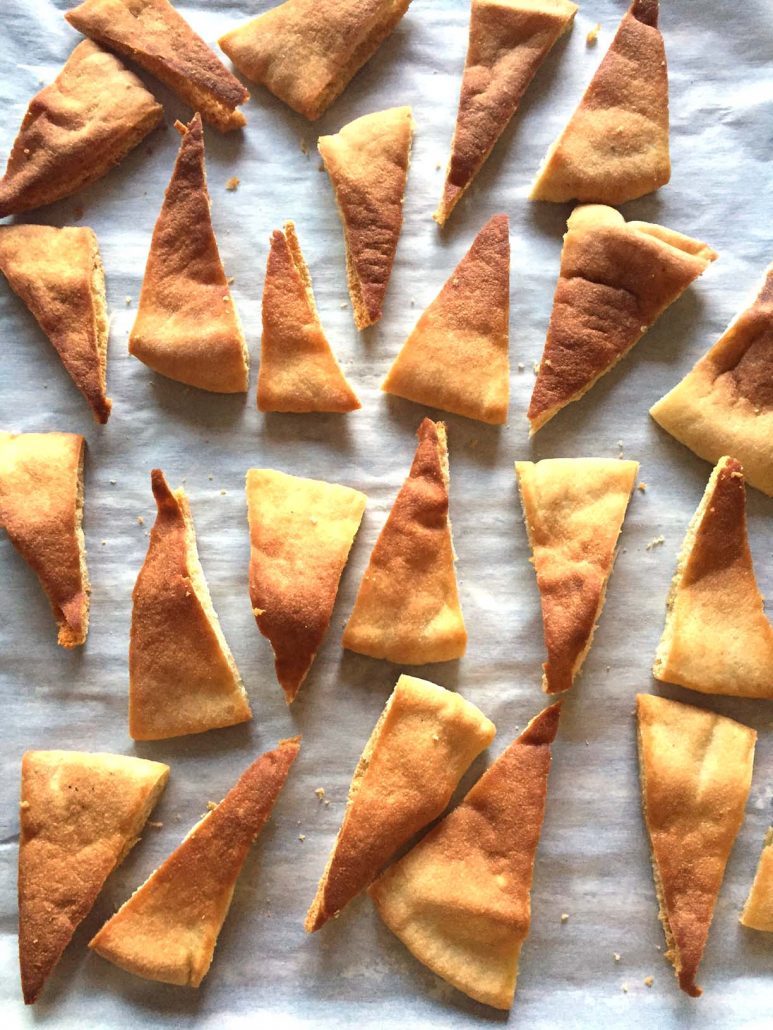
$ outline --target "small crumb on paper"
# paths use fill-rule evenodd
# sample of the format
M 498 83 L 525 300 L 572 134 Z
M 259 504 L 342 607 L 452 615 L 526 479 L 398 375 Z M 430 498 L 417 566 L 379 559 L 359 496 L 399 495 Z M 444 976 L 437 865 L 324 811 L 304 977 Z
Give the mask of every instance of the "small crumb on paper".
M 628 993 L 628 987 L 627 983 L 623 983 L 621 987 L 623 993 Z
M 216 803 L 212 801 L 208 801 L 207 804 L 207 810 L 210 812 L 214 811 L 217 807 L 217 803 Z
M 144 524 L 144 518 L 142 515 L 138 515 L 136 519 L 136 521 L 139 526 L 143 526 Z
M 159 829 L 163 827 L 163 822 L 159 821 L 148 821 L 147 825 L 155 829 Z
M 569 919 L 569 914 L 567 913 L 562 913 L 560 919 L 561 919 L 561 923 L 566 923 Z
M 656 537 L 655 537 L 647 544 L 645 549 L 649 551 L 656 547 L 665 544 L 665 539 L 662 534 Z
M 125 304 L 127 307 L 131 306 L 132 302 L 132 297 L 128 295 L 125 298 Z
M 640 492 L 645 493 L 647 489 L 647 484 L 644 482 L 640 482 L 637 488 Z
M 643 982 L 646 986 L 650 988 L 653 986 L 654 982 L 654 978 L 653 976 L 649 976 L 645 978 Z
M 518 370 L 519 371 L 523 371 L 525 367 L 524 363 L 523 362 L 519 362 L 517 366 Z
M 325 796 L 325 788 L 321 787 L 317 787 L 314 792 L 319 800 L 323 800 Z
M 307 142 L 305 138 L 301 137 L 299 141 L 300 147 L 301 152 L 307 157 L 309 153 L 309 147 Z
M 621 957 L 620 953 L 615 952 L 614 951 L 613 956 L 615 962 L 618 963 L 621 961 Z
M 240 179 L 234 176 L 228 179 L 225 185 L 225 189 L 228 191 L 233 192 L 237 190 L 240 184 Z
M 298 839 L 300 842 L 304 842 L 306 838 L 306 835 L 304 834 L 300 834 L 298 835 Z
M 588 32 L 586 36 L 586 42 L 588 46 L 595 46 L 601 29 L 600 23 L 596 23 Z

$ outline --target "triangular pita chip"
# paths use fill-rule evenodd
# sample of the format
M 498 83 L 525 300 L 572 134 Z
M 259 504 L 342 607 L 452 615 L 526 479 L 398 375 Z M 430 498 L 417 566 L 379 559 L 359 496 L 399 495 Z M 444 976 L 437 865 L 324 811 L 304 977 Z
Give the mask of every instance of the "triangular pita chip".
M 96 237 L 92 229 L 70 227 L 60 228 L 44 225 L 15 224 L 0 227 L 0 269 L 13 289 L 27 306 L 55 348 L 70 377 L 86 398 L 97 422 L 106 423 L 113 403 L 106 397 L 106 371 L 109 322 L 106 307 L 104 273 Z
M 421 664 L 458 659 L 465 653 L 467 636 L 459 600 L 454 564 L 456 559 L 448 513 L 449 472 L 445 424 L 424 419 L 417 433 L 419 442 L 411 468 L 377 540 L 359 588 L 354 608 L 344 631 L 342 645 L 350 650 L 402 664 Z
M 87 0 L 64 14 L 65 18 L 78 30 L 111 50 L 129 58 L 156 77 L 218 129 L 225 132 L 241 127 L 247 122 L 243 113 L 235 109 L 249 99 L 249 94 L 241 82 L 227 70 L 215 54 L 167 0 Z
M 685 378 L 649 410 L 657 423 L 701 457 L 714 463 L 729 452 L 742 462 L 747 480 L 752 486 L 773 497 L 773 265 L 767 270 L 765 282 L 756 299 L 729 327 L 723 335 Z
M 287 222 L 283 232 L 275 229 L 271 239 L 262 302 L 263 329 L 258 387 L 258 409 L 265 412 L 347 412 L 360 408 L 360 403 L 333 354 L 320 322 L 313 294 L 311 280 L 292 222 Z
M 452 692 L 427 681 L 402 675 L 373 731 L 353 774 L 344 819 L 305 922 L 307 932 L 315 932 L 369 885 L 397 850 L 445 810 L 465 770 L 495 736 L 495 727 L 474 705 Z
M 561 257 L 560 272 L 543 354 L 527 414 L 533 434 L 562 408 L 581 397 L 629 351 L 671 303 L 718 257 L 715 251 L 699 241 L 659 225 L 634 221 L 628 222 L 614 209 L 596 204 L 577 207 L 568 220 Z
M 184 735 L 237 724 L 252 718 L 248 699 L 211 600 L 197 552 L 194 526 L 184 490 L 171 491 L 159 469 L 151 472 L 152 488 L 159 512 L 151 533 L 147 555 L 134 587 L 129 660 L 130 687 L 129 706 L 129 730 L 134 740 L 154 740 Z
M 373 55 L 382 42 L 393 30 L 408 8 L 411 0 L 287 0 L 245 24 L 225 34 L 219 41 L 220 46 L 246 78 L 263 85 L 291 108 L 310 120 L 318 119 L 343 91 L 357 72 Z
M 441 202 L 433 217 L 443 225 L 486 160 L 517 109 L 523 96 L 537 71 L 556 41 L 570 27 L 578 7 L 569 0 L 472 0 L 468 46 L 455 127 Z
M 458 807 L 372 885 L 369 892 L 382 919 L 416 958 L 449 983 L 475 1000 L 499 1009 L 509 1009 L 513 1003 L 520 953 L 530 927 L 530 897 L 534 864 L 543 821 L 552 744 L 558 728 L 560 704 L 555 704 L 539 714 L 481 777 Z
M 665 955 L 673 963 L 681 989 L 695 998 L 702 993 L 695 981 L 730 852 L 742 822 L 751 782 L 756 731 L 730 719 L 705 710 L 652 695 L 637 695 L 639 755 L 643 812 L 651 844 L 655 884 L 668 950 Z
M 619 205 L 654 191 L 668 182 L 670 177 L 668 91 L 668 74 L 663 39 L 658 27 L 658 0 L 634 0 L 570 122 L 548 152 L 529 199 L 558 202 L 577 200 Z
M 34 1002 L 76 930 L 91 909 L 105 881 L 134 845 L 168 778 L 169 766 L 152 761 L 118 755 L 64 751 L 29 751 L 22 759 L 19 858 L 19 955 L 23 995 L 27 1005 Z
M 202 818 L 160 867 L 156 869 L 93 938 L 89 946 L 106 959 L 139 977 L 184 986 L 198 987 L 210 968 L 218 936 L 229 910 L 239 873 L 252 845 L 269 816 L 300 748 L 300 737 L 285 740 L 251 764 L 219 805 Z
M 277 678 L 289 703 L 293 701 L 309 670 L 329 626 L 341 576 L 366 505 L 366 494 L 344 486 L 292 476 L 274 470 L 252 469 L 247 472 L 246 486 L 251 547 L 249 585 L 251 601 L 259 629 L 270 642 L 274 653 Z
M 422 315 L 394 362 L 382 386 L 383 391 L 426 405 L 492 424 L 502 424 L 506 421 L 509 398 L 509 273 L 510 253 L 507 215 L 496 215 L 483 227 L 439 294 Z
M 224 272 L 212 225 L 205 169 L 204 138 L 201 119 L 198 113 L 187 127 L 177 126 L 184 137 L 152 238 L 136 318 L 129 340 L 129 351 L 158 373 L 195 387 L 219 393 L 235 393 L 247 391 L 249 359 L 239 320 Z
M 653 666 L 653 675 L 660 680 L 676 683 L 703 693 L 773 698 L 773 628 L 765 615 L 763 598 L 758 589 L 747 535 L 745 489 L 742 466 L 735 458 L 723 457 L 714 469 L 701 502 L 688 527 L 667 601 L 666 623 Z
M 318 148 L 334 188 L 345 236 L 347 276 L 356 327 L 361 330 L 381 319 L 384 299 L 402 226 L 404 197 L 411 149 L 413 121 L 410 107 L 399 107 L 366 115 L 347 124 L 337 134 L 318 138 Z
M 570 688 L 587 655 L 604 603 L 607 584 L 615 559 L 617 542 L 638 470 L 638 462 L 615 459 L 548 459 L 537 462 L 516 462 L 519 491 L 540 594 L 547 659 L 543 666 L 543 689 L 550 694 Z
M 745 904 L 740 920 L 743 925 L 749 928 L 773 933 L 773 826 L 767 833 L 754 880 Z
M 83 471 L 85 440 L 81 435 L 61 433 L 27 433 L 18 435 L 0 432 L 0 521 L 15 547 L 36 574 L 50 602 L 58 627 L 58 643 L 68 649 L 83 644 L 88 632 L 90 586 L 86 564 L 85 540 L 82 528 L 84 494 Z
M 68 196 L 99 179 L 118 163 L 163 119 L 163 109 L 139 79 L 115 57 L 89 41 L 82 41 L 73 51 L 54 82 L 42 89 L 30 102 L 9 157 L 4 178 L 0 182 L 0 217 L 31 210 Z

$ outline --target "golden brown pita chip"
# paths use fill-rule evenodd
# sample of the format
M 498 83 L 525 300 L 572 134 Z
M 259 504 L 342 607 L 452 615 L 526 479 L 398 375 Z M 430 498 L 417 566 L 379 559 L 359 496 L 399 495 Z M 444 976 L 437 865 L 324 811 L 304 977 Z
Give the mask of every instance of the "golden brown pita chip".
M 618 205 L 656 190 L 670 180 L 668 92 L 668 75 L 663 38 L 658 28 L 658 0 L 634 0 L 570 122 L 548 152 L 529 199 L 558 202 L 576 200 Z
M 251 764 L 219 805 L 202 818 L 160 867 L 156 869 L 93 938 L 89 946 L 112 963 L 140 977 L 183 986 L 198 987 L 210 968 L 218 936 L 229 910 L 239 873 L 252 845 L 269 816 L 300 748 L 300 737 L 285 740 Z
M 558 727 L 560 704 L 555 704 L 538 715 L 475 784 L 458 807 L 372 885 L 369 892 L 382 919 L 420 962 L 458 989 L 478 1001 L 499 1009 L 510 1009 L 514 998 L 520 953 L 530 927 L 530 896 L 535 858 L 543 821 L 552 744 Z
M 422 315 L 394 362 L 382 386 L 382 390 L 416 402 L 493 424 L 502 424 L 506 421 L 509 396 L 509 269 L 510 253 L 507 215 L 496 215 L 483 227 L 439 294 Z
M 456 558 L 453 546 L 448 511 L 449 473 L 445 425 L 425 418 L 417 433 L 419 442 L 409 474 L 398 495 L 374 547 L 359 589 L 354 608 L 344 631 L 342 645 L 350 650 L 402 664 L 422 664 L 457 659 L 465 653 L 467 637 L 459 601 L 454 565 Z
M 568 220 L 561 257 L 560 273 L 543 353 L 527 416 L 534 433 L 562 408 L 581 397 L 629 351 L 655 321 L 718 256 L 708 245 L 657 224 L 625 220 L 615 209 L 594 204 L 577 207 Z
M 220 131 L 226 132 L 244 125 L 246 121 L 243 113 L 235 109 L 249 99 L 249 94 L 240 81 L 228 71 L 215 54 L 167 0 L 86 0 L 80 5 L 65 13 L 65 17 L 76 29 L 112 50 L 130 58 L 161 81 Z
M 473 705 L 456 694 L 427 681 L 402 674 L 371 735 L 353 774 L 344 819 L 305 922 L 307 932 L 315 932 L 369 885 L 395 852 L 445 810 L 465 770 L 495 736 L 495 726 Z
M 615 459 L 548 459 L 537 462 L 516 462 L 519 491 L 540 594 L 547 659 L 543 666 L 543 689 L 550 694 L 570 688 L 590 649 L 595 629 L 604 605 L 606 589 L 616 555 L 616 546 L 638 470 L 638 462 Z
M 655 883 L 668 952 L 682 990 L 694 998 L 703 993 L 695 981 L 730 851 L 742 822 L 751 782 L 756 732 L 724 716 L 659 697 L 640 694 L 637 698 L 639 754 L 643 812 L 651 844 Z
M 28 751 L 22 758 L 18 886 L 19 904 L 19 956 L 24 1003 L 33 1004 L 78 927 L 92 907 L 108 876 L 121 863 L 136 841 L 167 780 L 170 769 L 165 764 L 120 755 L 63 751 Z
M 318 138 L 318 148 L 334 188 L 345 237 L 347 276 L 356 327 L 361 330 L 379 320 L 402 226 L 403 205 L 411 148 L 413 121 L 410 107 L 399 107 L 366 115 L 347 124 L 337 134 Z
M 130 687 L 129 704 L 129 730 L 134 740 L 153 740 L 179 736 L 237 724 L 251 719 L 249 702 L 233 658 L 214 610 L 197 552 L 195 530 L 184 490 L 170 491 L 162 472 L 156 468 L 151 474 L 152 487 L 158 510 L 145 561 L 134 587 L 129 660 Z
M 767 833 L 754 880 L 744 907 L 740 920 L 743 925 L 749 928 L 773 933 L 773 826 Z
M 250 597 L 259 630 L 270 642 L 274 653 L 277 678 L 289 704 L 293 701 L 310 668 L 329 626 L 341 576 L 367 502 L 366 496 L 357 490 L 323 481 L 301 478 L 266 469 L 250 469 L 247 474 L 246 486 L 251 547 L 250 554 Z

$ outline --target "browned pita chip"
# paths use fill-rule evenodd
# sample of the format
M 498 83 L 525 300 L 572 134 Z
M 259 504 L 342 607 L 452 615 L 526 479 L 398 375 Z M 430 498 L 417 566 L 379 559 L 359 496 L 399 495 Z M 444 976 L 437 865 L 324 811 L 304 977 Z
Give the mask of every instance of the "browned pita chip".
M 745 904 L 740 920 L 743 925 L 749 928 L 773 933 L 773 827 L 770 827 L 766 835 L 765 840 L 754 880 Z

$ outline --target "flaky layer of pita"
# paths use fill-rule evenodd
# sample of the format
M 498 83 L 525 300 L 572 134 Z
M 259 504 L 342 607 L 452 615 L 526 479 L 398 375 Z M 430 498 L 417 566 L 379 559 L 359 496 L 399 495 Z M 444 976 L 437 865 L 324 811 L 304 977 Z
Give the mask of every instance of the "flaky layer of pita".
M 740 920 L 743 925 L 749 928 L 773 933 L 773 826 L 767 833 L 754 880 L 745 904 Z

